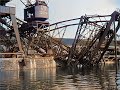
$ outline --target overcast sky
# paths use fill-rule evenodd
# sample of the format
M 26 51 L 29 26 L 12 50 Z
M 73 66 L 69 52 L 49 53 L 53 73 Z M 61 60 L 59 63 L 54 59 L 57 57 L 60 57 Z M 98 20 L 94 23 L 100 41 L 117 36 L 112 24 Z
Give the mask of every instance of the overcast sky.
M 86 15 L 84 14 L 90 15 L 97 14 L 101 14 L 105 15 L 106 14 L 110 14 L 115 10 L 120 7 L 120 0 L 46 0 L 50 2 L 48 3 L 49 7 L 49 21 L 52 23 L 58 21 L 74 18 L 79 17 L 82 15 Z M 12 2 L 8 4 L 15 7 L 16 7 L 16 16 L 22 19 L 23 17 L 23 10 L 24 6 L 20 1 L 20 0 L 12 0 Z M 22 0 L 24 2 L 27 0 Z

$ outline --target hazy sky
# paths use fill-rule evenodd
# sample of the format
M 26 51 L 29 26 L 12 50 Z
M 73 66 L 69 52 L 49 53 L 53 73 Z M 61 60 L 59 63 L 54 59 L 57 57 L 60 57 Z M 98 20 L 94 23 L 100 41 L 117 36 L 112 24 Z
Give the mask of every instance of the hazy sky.
M 46 0 L 50 2 L 48 3 L 49 7 L 49 21 L 52 23 L 58 21 L 74 18 L 79 17 L 82 15 L 88 14 L 86 15 L 101 14 L 110 14 L 115 10 L 120 7 L 120 0 Z M 8 4 L 16 7 L 16 14 L 17 12 L 16 16 L 20 18 L 23 18 L 23 10 L 24 6 L 20 1 L 20 0 L 12 0 L 12 2 Z M 24 2 L 27 0 L 22 0 Z

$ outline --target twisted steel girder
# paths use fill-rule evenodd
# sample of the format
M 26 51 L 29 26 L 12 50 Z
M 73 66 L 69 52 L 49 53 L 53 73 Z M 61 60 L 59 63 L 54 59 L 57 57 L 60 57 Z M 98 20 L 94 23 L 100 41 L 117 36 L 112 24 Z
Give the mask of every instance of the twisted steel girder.
M 86 15 L 79 18 L 72 19 L 59 22 L 53 24 L 38 22 L 34 24 L 27 23 L 17 19 L 17 22 L 20 34 L 20 38 L 22 42 L 22 46 L 27 56 L 28 54 L 29 49 L 30 49 L 34 50 L 37 54 L 39 53 L 40 55 L 44 54 L 48 54 L 47 53 L 50 48 L 53 52 L 54 57 L 56 61 L 64 62 L 69 65 L 72 64 L 76 64 L 74 65 L 81 64 L 87 66 L 87 65 L 91 65 L 98 64 L 108 48 L 113 39 L 115 35 L 114 30 L 118 31 L 120 25 L 118 24 L 120 23 L 119 20 L 120 20 L 119 16 L 120 16 L 119 12 L 114 11 L 111 15 L 98 15 L 88 16 Z M 5 43 L 10 43 L 11 46 L 10 47 L 15 48 L 17 43 L 15 37 L 15 36 L 12 25 L 10 22 L 9 20 L 9 17 L 2 17 L 1 19 L 0 17 L 1 29 L 6 32 L 4 36 L 0 35 L 2 36 L 0 40 L 3 41 L 0 45 L 3 45 L 7 47 Z M 70 46 L 64 43 L 63 40 L 65 37 L 66 36 L 70 34 L 69 31 L 73 31 L 72 37 L 74 37 L 74 39 L 72 45 Z M 15 51 L 11 51 L 14 52 L 18 52 L 18 50 L 16 48 Z M 5 21 L 6 19 L 4 18 L 7 18 L 7 21 Z M 8 21 L 9 21 L 9 23 L 7 23 Z M 10 50 L 12 48 L 8 49 Z

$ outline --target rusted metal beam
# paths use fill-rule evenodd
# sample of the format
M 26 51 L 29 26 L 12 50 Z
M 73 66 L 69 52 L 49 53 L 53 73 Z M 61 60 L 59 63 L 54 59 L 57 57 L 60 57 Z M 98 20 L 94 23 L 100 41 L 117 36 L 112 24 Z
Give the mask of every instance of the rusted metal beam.
M 14 14 L 10 14 L 13 25 L 14 30 L 16 37 L 19 48 L 20 52 L 24 53 L 23 52 L 22 46 L 21 42 L 19 32 L 17 24 L 15 15 Z

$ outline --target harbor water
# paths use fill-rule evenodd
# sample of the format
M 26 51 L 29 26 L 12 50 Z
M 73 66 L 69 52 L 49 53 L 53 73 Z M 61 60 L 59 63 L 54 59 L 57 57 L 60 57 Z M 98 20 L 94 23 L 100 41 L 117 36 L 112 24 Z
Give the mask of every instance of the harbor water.
M 109 64 L 98 66 L 100 67 L 90 68 L 81 68 L 77 69 L 71 68 L 59 68 L 61 67 L 53 68 L 36 69 L 26 70 L 18 70 L 0 71 L 0 90 L 120 90 L 120 69 L 119 65 L 116 69 L 116 65 L 113 63 L 114 64 Z

